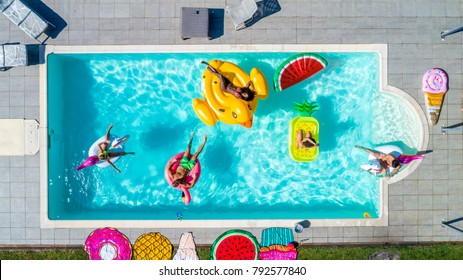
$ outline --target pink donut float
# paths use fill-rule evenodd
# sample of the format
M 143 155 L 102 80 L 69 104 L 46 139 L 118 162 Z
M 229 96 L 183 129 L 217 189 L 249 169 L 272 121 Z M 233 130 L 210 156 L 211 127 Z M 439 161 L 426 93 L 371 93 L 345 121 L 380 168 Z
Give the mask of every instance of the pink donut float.
M 444 92 L 444 93 L 448 91 L 448 77 L 445 71 L 439 68 L 435 68 L 428 70 L 424 75 L 422 81 L 422 91 L 425 92 L 436 94 Z
M 188 189 L 183 185 L 178 185 L 177 187 L 173 187 L 173 179 L 170 173 L 171 172 L 175 173 L 179 165 L 180 161 L 183 156 L 184 152 L 182 152 L 173 156 L 166 164 L 164 172 L 165 178 L 169 185 L 170 185 L 174 188 L 182 191 L 184 195 L 184 199 L 183 201 L 187 206 L 191 201 L 191 196 Z M 199 160 L 198 160 L 193 168 L 189 173 L 186 179 L 186 183 L 191 183 L 193 180 L 193 176 L 194 174 L 196 178 L 196 182 L 198 180 L 201 172 L 201 168 Z M 169 168 L 169 165 L 173 160 L 177 160 L 172 166 L 169 171 L 168 166 Z
M 85 251 L 89 254 L 90 260 L 130 260 L 132 255 L 132 247 L 130 242 L 126 236 L 115 228 L 106 227 L 104 228 L 97 229 L 90 233 L 85 242 Z

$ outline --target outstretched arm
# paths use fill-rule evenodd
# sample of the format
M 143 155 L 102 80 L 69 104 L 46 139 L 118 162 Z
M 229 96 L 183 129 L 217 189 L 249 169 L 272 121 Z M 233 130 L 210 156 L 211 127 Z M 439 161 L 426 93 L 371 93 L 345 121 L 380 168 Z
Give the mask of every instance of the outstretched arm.
M 171 170 L 172 166 L 176 163 L 174 162 L 177 162 L 177 159 L 172 159 L 174 160 L 170 161 L 167 168 L 168 168 L 168 171 L 171 176 L 175 175 L 174 174 Z
M 249 81 L 246 85 L 246 86 L 244 87 L 249 88 L 252 86 L 254 88 L 253 82 L 251 81 Z
M 396 167 L 395 167 L 393 171 L 391 173 L 390 171 L 389 177 L 391 177 L 395 175 L 397 173 L 401 166 L 400 165 Z

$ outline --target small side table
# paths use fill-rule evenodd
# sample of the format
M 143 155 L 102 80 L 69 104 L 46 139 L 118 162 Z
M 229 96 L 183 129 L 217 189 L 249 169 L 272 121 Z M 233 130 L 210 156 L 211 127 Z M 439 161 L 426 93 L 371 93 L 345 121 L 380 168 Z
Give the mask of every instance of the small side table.
M 181 38 L 184 40 L 195 37 L 206 37 L 211 40 L 209 33 L 209 10 L 206 8 L 182 7 L 181 12 Z

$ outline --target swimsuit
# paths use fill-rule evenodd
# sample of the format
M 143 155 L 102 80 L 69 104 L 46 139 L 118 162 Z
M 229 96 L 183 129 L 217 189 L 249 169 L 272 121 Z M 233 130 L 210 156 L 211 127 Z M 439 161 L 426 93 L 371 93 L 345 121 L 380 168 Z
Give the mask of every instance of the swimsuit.
M 108 151 L 104 150 L 105 151 L 101 151 L 103 152 L 99 154 L 98 157 L 100 160 L 105 160 L 109 159 L 109 155 Z
M 242 98 L 241 94 L 237 91 L 235 86 L 229 81 L 225 78 L 223 79 L 228 82 L 225 83 L 225 85 L 226 91 L 233 94 L 234 96 L 238 98 Z
M 308 140 L 304 140 L 306 141 L 302 141 L 303 146 L 310 148 L 310 147 L 314 147 L 314 144 Z M 316 143 L 315 138 L 314 140 L 311 136 L 310 139 Z
M 195 165 L 197 161 L 186 158 L 188 157 L 183 156 L 179 164 L 179 166 L 183 167 L 184 168 L 189 171 L 191 171 Z

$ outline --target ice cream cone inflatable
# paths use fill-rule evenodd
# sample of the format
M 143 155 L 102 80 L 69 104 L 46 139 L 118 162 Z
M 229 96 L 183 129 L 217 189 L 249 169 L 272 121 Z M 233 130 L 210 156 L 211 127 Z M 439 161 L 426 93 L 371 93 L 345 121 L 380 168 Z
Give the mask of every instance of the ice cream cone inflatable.
M 422 90 L 424 94 L 427 113 L 429 121 L 431 122 L 434 127 L 438 122 L 445 95 L 448 90 L 448 78 L 447 74 L 443 69 L 437 68 L 433 68 L 425 73 L 422 80 Z

